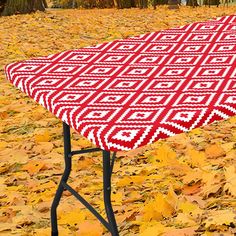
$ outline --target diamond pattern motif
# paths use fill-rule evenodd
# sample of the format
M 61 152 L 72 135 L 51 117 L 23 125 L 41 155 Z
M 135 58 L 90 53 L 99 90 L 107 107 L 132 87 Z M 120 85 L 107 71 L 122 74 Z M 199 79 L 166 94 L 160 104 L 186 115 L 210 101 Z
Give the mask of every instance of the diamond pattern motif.
M 236 15 L 231 15 L 204 22 L 195 23 L 163 31 L 151 33 L 116 41 L 64 52 L 49 56 L 36 58 L 22 62 L 12 63 L 6 67 L 6 73 L 8 80 L 43 106 L 90 140 L 99 147 L 106 150 L 128 150 L 204 125 L 236 115 Z

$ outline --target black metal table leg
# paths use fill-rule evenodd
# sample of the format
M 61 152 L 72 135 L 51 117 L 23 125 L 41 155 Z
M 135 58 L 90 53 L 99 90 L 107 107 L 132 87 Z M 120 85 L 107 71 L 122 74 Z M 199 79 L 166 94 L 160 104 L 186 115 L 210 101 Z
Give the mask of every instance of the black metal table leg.
M 111 202 L 111 179 L 112 171 L 115 159 L 115 152 L 112 157 L 112 162 L 110 159 L 111 155 L 110 151 L 103 151 L 99 148 L 93 148 L 74 151 L 71 151 L 70 128 L 67 124 L 63 123 L 64 143 L 64 149 L 65 169 L 57 190 L 51 207 L 51 229 L 52 227 L 51 236 L 58 236 L 57 213 L 57 208 L 64 190 L 66 189 L 82 203 L 101 223 L 111 232 L 112 236 L 119 236 L 118 230 Z M 78 193 L 70 186 L 67 183 L 71 170 L 72 163 L 71 161 L 73 155 L 82 154 L 87 153 L 96 152 L 98 151 L 102 151 L 103 157 L 103 180 L 104 200 L 105 210 L 108 218 L 108 222 L 97 212 L 95 208 L 94 208 Z
M 69 177 L 71 170 L 71 146 L 70 131 L 70 127 L 64 123 L 63 124 L 64 144 L 64 151 L 65 169 L 63 175 L 60 182 L 53 201 L 51 208 L 51 226 L 52 230 L 51 235 L 54 236 L 58 236 L 57 213 L 57 208 L 59 204 L 60 200 L 64 190 L 63 183 L 64 182 L 66 183 Z
M 119 235 L 115 218 L 111 203 L 111 174 L 112 176 L 111 169 L 112 167 L 110 161 L 110 151 L 103 151 L 103 179 L 104 197 L 104 203 L 107 216 L 111 229 L 112 236 L 117 236 Z

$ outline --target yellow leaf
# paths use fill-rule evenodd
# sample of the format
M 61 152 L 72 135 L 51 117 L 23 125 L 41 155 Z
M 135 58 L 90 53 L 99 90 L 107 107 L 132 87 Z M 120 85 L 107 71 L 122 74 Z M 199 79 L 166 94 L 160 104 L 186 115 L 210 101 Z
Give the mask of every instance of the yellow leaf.
M 50 142 L 41 142 L 33 148 L 33 151 L 37 153 L 44 154 L 46 154 L 50 152 L 50 150 L 51 152 L 53 148 L 53 144 Z
M 183 149 L 187 146 L 185 145 L 188 145 L 190 141 L 189 135 L 188 137 L 186 133 L 180 133 L 182 134 L 178 134 L 170 137 L 168 139 L 171 143 L 172 148 L 176 149 L 175 150 Z
M 191 165 L 196 167 L 203 166 L 206 164 L 205 159 L 206 157 L 204 152 L 201 152 L 196 150 L 192 148 L 187 150 L 187 154 L 191 159 Z
M 120 206 L 122 206 L 122 202 L 123 194 L 122 192 L 118 192 L 116 193 L 112 193 L 111 195 L 111 199 L 113 203 L 113 205 Z
M 75 170 L 89 169 L 90 168 L 94 165 L 95 162 L 93 158 L 87 157 L 82 156 L 82 157 L 79 158 L 77 162 L 76 162 L 74 166 L 75 168 Z
M 23 185 L 20 185 L 16 186 L 10 186 L 6 187 L 6 190 L 13 192 L 15 192 L 19 191 L 19 192 L 23 190 L 24 190 L 25 186 Z
M 122 179 L 118 181 L 116 185 L 119 187 L 123 187 L 131 184 L 141 184 L 145 181 L 147 177 L 145 176 L 138 175 L 136 176 L 126 176 Z M 132 168 L 134 168 L 133 166 Z
M 1 141 L 0 144 L 0 151 L 5 149 L 7 147 L 8 143 L 4 141 Z
M 208 145 L 205 150 L 206 156 L 208 158 L 217 158 L 225 155 L 225 151 L 224 150 L 220 145 L 216 144 L 211 144 L 213 145 Z
M 230 225 L 231 223 L 235 223 L 236 214 L 229 210 L 220 210 L 212 212 L 212 215 L 206 218 L 205 222 L 204 220 L 205 226 L 207 228 L 212 225 L 214 225 L 219 226 L 224 224 L 226 225 Z
M 34 235 L 37 236 L 47 236 L 51 235 L 51 227 L 47 227 L 49 228 L 34 229 Z M 59 233 L 60 231 L 60 235 L 70 235 L 71 231 L 68 227 L 65 227 L 65 228 L 59 225 L 58 228 Z
M 179 210 L 180 210 L 185 214 L 193 213 L 194 211 L 199 210 L 199 207 L 195 204 L 188 202 L 183 202 L 179 204 Z
M 235 124 L 236 122 L 236 116 L 232 116 L 234 117 L 230 117 L 229 121 L 231 122 L 229 123 Z
M 171 206 L 174 206 L 172 207 L 176 210 L 178 206 L 179 202 L 178 197 L 174 191 L 173 187 L 174 186 L 170 185 L 168 193 L 166 199 Z
M 174 229 L 167 232 L 162 235 L 163 236 L 191 236 L 196 235 L 196 231 L 194 230 L 197 230 L 197 227 L 191 227 L 187 228 L 179 229 Z
M 194 218 L 190 216 L 192 215 L 188 215 L 184 213 L 179 213 L 174 219 L 175 224 L 185 225 L 188 226 L 192 226 L 196 225 L 196 222 L 192 219 Z
M 140 176 L 136 175 L 138 176 L 131 176 L 131 182 L 135 184 L 141 184 L 145 181 L 146 177 L 147 176 Z
M 225 152 L 227 153 L 234 149 L 235 142 L 228 142 L 226 143 L 225 143 L 221 145 Z
M 27 164 L 22 167 L 22 171 L 23 170 L 29 171 L 27 172 L 31 175 L 33 175 L 37 173 L 42 169 L 45 167 L 45 163 L 41 162 L 43 161 L 34 160 L 30 160 Z
M 73 226 L 79 223 L 84 221 L 85 220 L 85 216 L 84 212 L 80 209 L 75 209 L 74 211 L 68 212 L 61 215 L 61 218 L 57 221 L 61 224 L 67 224 Z
M 78 145 L 82 148 L 87 148 L 92 146 L 92 143 L 87 139 L 79 139 L 78 141 Z
M 202 179 L 203 175 L 203 171 L 197 168 L 193 168 L 195 169 L 191 169 L 185 172 L 185 175 L 182 177 L 183 181 L 184 184 L 188 184 L 192 182 L 196 182 Z
M 158 221 L 162 220 L 163 217 L 160 211 L 155 209 L 156 205 L 157 204 L 153 201 L 150 202 L 144 206 L 142 221 L 146 221 L 147 222 L 152 220 L 156 220 Z
M 148 224 L 143 224 L 145 225 L 140 227 L 140 232 L 142 232 L 138 235 L 141 236 L 159 236 L 159 235 L 164 233 L 166 230 L 165 226 L 160 223 L 161 222 L 157 222 L 153 223 L 151 222 Z
M 124 200 L 124 204 L 127 203 L 131 203 L 139 200 L 142 199 L 142 195 L 137 191 L 131 190 L 133 191 L 130 191 Z
M 3 223 L 1 220 L 2 223 L 0 225 L 0 235 L 3 234 L 1 235 L 6 235 L 6 233 L 11 231 L 12 229 L 12 223 Z
M 97 221 L 83 221 L 83 222 L 78 224 L 79 229 L 78 232 L 78 236 L 101 236 L 103 233 L 103 228 L 99 222 Z
M 50 135 L 48 131 L 49 130 L 44 131 L 43 133 L 39 134 L 37 134 L 34 136 L 36 143 L 43 142 L 49 142 L 51 138 L 50 139 Z
M 176 154 L 168 145 L 164 144 L 163 145 L 155 150 L 152 155 L 148 158 L 151 163 L 156 163 L 160 166 L 166 166 L 172 164 L 178 164 L 178 162 L 176 158 Z
M 118 181 L 116 184 L 117 187 L 122 187 L 126 186 L 130 184 L 132 180 L 131 177 L 127 176 L 125 176 L 125 177 Z
M 38 193 L 36 192 L 32 192 L 28 197 L 28 201 L 30 204 L 31 205 L 36 205 L 40 202 L 51 201 L 51 200 L 55 194 L 55 188 L 50 188 L 52 189 L 47 189 L 42 192 Z
M 236 196 L 236 168 L 234 166 L 231 166 L 223 168 L 225 169 L 224 172 L 226 180 L 226 184 L 224 186 L 224 190 L 226 191 L 228 190 L 231 195 Z
M 64 154 L 64 148 L 62 147 L 57 147 L 56 149 L 55 147 L 53 151 L 60 154 Z
M 51 189 L 56 188 L 56 185 L 54 181 L 49 181 L 51 180 L 47 181 L 44 183 L 40 183 L 36 186 L 35 186 L 30 190 L 35 192 L 38 191 L 42 191 L 46 189 L 50 189 L 53 190 Z
M 27 163 L 28 159 L 28 154 L 23 150 L 16 150 L 9 148 L 7 148 L 1 151 L 0 152 L 0 158 L 1 162 L 8 162 L 13 164 L 18 163 L 22 164 Z
M 149 201 L 149 200 L 146 202 L 143 210 L 143 221 L 157 220 L 157 221 L 162 219 L 164 217 L 171 217 L 175 210 L 173 206 L 170 205 L 163 195 L 159 193 L 159 194 L 156 195 L 154 200 Z
M 194 135 L 199 135 L 203 133 L 203 132 L 201 128 L 197 128 L 190 131 L 190 133 Z
M 212 193 L 216 193 L 221 187 L 223 185 L 219 182 L 221 181 L 219 177 L 217 179 L 217 171 L 213 171 L 213 170 L 210 172 L 204 172 L 202 176 L 202 183 L 204 183 L 201 190 L 205 197 Z

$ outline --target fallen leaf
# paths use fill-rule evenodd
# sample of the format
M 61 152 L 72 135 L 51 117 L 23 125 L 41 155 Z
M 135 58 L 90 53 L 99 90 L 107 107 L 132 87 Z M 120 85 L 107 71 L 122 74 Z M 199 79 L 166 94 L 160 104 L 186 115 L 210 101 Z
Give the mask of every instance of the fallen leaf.
M 34 136 L 36 143 L 45 142 L 49 142 L 51 139 L 50 135 L 48 130 L 44 130 L 46 131 L 39 133 L 41 134 L 37 134 Z
M 150 156 L 148 158 L 149 162 L 154 163 L 155 163 L 159 166 L 177 165 L 179 164 L 176 158 L 176 154 L 168 145 L 164 144 L 158 148 L 152 151 Z
M 35 229 L 34 232 L 34 236 L 49 236 L 51 233 L 51 227 L 44 228 L 45 226 L 43 228 L 39 229 Z M 65 227 L 65 228 L 59 225 L 58 228 L 58 230 L 62 236 L 66 235 L 64 236 L 66 236 L 71 234 L 71 230 L 67 227 Z
M 67 212 L 61 215 L 60 219 L 58 220 L 59 224 L 64 224 L 72 226 L 74 226 L 84 221 L 86 216 L 84 212 L 80 209 L 75 209 L 69 212 Z
M 78 232 L 78 236 L 101 236 L 103 233 L 103 228 L 100 223 L 96 220 L 97 221 L 86 221 L 86 220 L 78 224 L 79 230 L 76 232 Z
M 9 117 L 8 113 L 5 111 L 1 112 L 0 113 L 0 120 L 3 120 Z
M 87 139 L 84 138 L 80 139 L 77 141 L 79 146 L 83 149 L 86 148 L 88 148 L 92 146 L 92 143 Z
M 33 148 L 33 151 L 37 153 L 44 154 L 46 154 L 52 151 L 53 147 L 53 144 L 50 142 L 41 142 Z
M 200 208 L 204 208 L 206 205 L 206 203 L 201 196 L 191 195 L 193 196 L 189 195 L 191 196 L 184 196 L 184 197 L 188 202 L 193 203 L 197 203 L 197 204 Z
M 224 186 L 224 190 L 229 192 L 232 195 L 236 197 L 236 170 L 235 166 L 224 167 L 224 172 L 226 180 L 226 184 Z
M 229 142 L 225 143 L 221 145 L 224 151 L 227 153 L 234 149 L 235 143 L 236 142 Z
M 123 193 L 122 192 L 118 192 L 116 193 L 112 193 L 111 196 L 112 203 L 114 206 L 118 206 L 116 205 L 121 206 L 122 206 Z
M 0 160 L 3 162 L 10 162 L 8 163 L 13 164 L 18 163 L 23 164 L 27 163 L 27 162 L 29 158 L 27 152 L 23 150 L 16 150 L 8 148 L 4 149 L 5 150 L 0 151 Z
M 79 171 L 84 169 L 88 169 L 92 167 L 93 165 L 94 167 L 95 162 L 93 158 L 85 156 L 81 156 L 75 164 L 74 167 L 76 171 Z
M 201 193 L 202 192 L 204 196 L 208 197 L 210 194 L 214 194 L 218 192 L 222 187 L 223 185 L 222 181 L 223 177 L 222 177 L 219 175 L 218 175 L 217 171 L 212 171 L 210 172 L 204 172 L 202 177 L 202 181 L 204 184 L 201 189 Z
M 159 236 L 159 235 L 164 233 L 167 229 L 164 225 L 159 222 L 155 222 L 155 221 L 153 222 L 149 222 L 149 223 L 144 225 L 140 227 L 140 234 L 138 235 L 143 236 Z
M 12 223 L 6 223 L 2 222 L 0 225 L 0 233 L 4 233 L 1 235 L 7 235 L 8 230 L 10 232 L 12 229 Z
M 0 141 L 0 151 L 3 150 L 7 147 L 8 143 L 4 141 Z
M 205 165 L 206 165 L 206 159 L 205 161 L 206 157 L 204 152 L 202 152 L 198 151 L 192 148 L 187 150 L 187 155 L 189 156 L 191 165 L 193 165 L 195 167 L 201 167 Z
M 189 213 L 194 214 L 192 213 L 197 211 L 199 212 L 201 211 L 198 206 L 199 205 L 193 204 L 195 203 L 185 202 L 181 202 L 179 205 L 179 209 L 182 213 L 187 214 L 191 214 Z
M 157 194 L 153 200 L 149 200 L 144 203 L 143 216 L 143 218 L 142 216 L 143 221 L 148 221 L 155 220 L 159 221 L 160 220 L 164 218 L 162 217 L 171 217 L 172 215 L 175 211 L 174 207 L 170 205 L 166 199 L 161 193 Z
M 196 182 L 198 183 L 194 183 L 193 185 L 187 185 L 183 186 L 182 191 L 183 194 L 188 195 L 192 195 L 197 193 L 201 191 L 201 186 L 202 186 L 200 182 Z
M 1 162 L 0 165 L 0 174 L 7 172 L 13 165 L 7 162 Z
M 179 204 L 179 200 L 177 194 L 175 193 L 172 185 L 170 185 L 166 199 L 171 206 L 176 210 L 177 210 Z
M 195 227 L 188 227 L 190 228 L 177 229 L 171 230 L 163 234 L 163 236 L 191 236 L 196 235 L 196 231 L 194 231 L 198 229 Z
M 31 160 L 21 168 L 23 169 L 21 170 L 25 170 L 28 171 L 29 174 L 32 175 L 36 174 L 41 170 L 47 166 L 44 165 L 46 164 L 41 161 L 37 160 Z
M 218 158 L 225 155 L 226 154 L 224 150 L 221 146 L 217 144 L 212 144 L 214 145 L 208 145 L 205 150 L 206 156 L 206 157 L 210 159 L 217 158 Z
M 206 229 L 212 225 L 222 225 L 224 224 L 229 226 L 231 223 L 235 223 L 236 215 L 236 213 L 229 210 L 219 210 L 211 212 L 211 215 L 207 217 L 205 221 L 204 221 Z
M 192 216 L 185 213 L 178 213 L 178 215 L 173 219 L 176 226 L 177 225 L 182 225 L 192 227 L 190 226 L 195 226 L 197 223 L 197 219 L 196 222 Z M 173 233 L 172 231 L 169 233 Z

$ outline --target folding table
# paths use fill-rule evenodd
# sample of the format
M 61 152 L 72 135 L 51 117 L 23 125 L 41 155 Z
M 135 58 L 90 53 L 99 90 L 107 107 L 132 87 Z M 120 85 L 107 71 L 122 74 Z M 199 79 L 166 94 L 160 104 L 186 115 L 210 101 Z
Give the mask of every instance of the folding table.
M 119 235 L 110 199 L 111 189 L 111 177 L 116 151 L 133 149 L 182 132 L 236 115 L 236 14 L 217 18 L 206 22 L 193 23 L 188 25 L 143 35 L 64 52 L 48 56 L 10 64 L 6 68 L 6 74 L 9 81 L 63 121 L 65 170 L 52 204 L 51 213 L 52 235 L 58 235 L 56 210 L 63 192 L 66 188 L 70 192 L 93 213 L 104 226 L 115 236 Z M 108 221 L 103 218 L 84 198 L 67 184 L 68 179 L 71 169 L 71 159 L 73 155 L 97 151 L 102 151 L 103 157 L 103 166 L 104 200 Z M 85 150 L 71 151 L 70 126 L 98 147 Z

